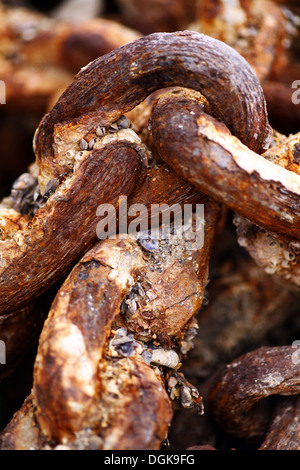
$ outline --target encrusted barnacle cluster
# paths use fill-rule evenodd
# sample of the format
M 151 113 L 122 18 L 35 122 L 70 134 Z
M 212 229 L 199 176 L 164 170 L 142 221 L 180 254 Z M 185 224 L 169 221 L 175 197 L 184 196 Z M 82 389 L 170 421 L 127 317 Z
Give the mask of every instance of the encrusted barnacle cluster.
M 167 380 L 168 390 L 169 394 L 172 401 L 178 400 L 183 408 L 191 408 L 195 406 L 199 415 L 204 413 L 204 408 L 202 400 L 196 387 L 189 383 L 182 373 L 179 372 L 169 373 L 168 382 Z
M 248 221 L 236 215 L 234 220 L 237 230 L 238 243 L 246 249 L 259 266 L 263 267 L 267 273 L 271 275 L 275 274 L 284 278 L 296 285 L 300 286 L 299 269 L 299 255 L 300 253 L 298 240 L 284 239 L 275 233 L 269 232 L 258 226 L 252 224 Z
M 32 172 L 24 173 L 18 177 L 16 181 L 12 184 L 11 194 L 2 202 L 1 206 L 18 211 L 21 215 L 32 219 L 36 213 L 46 202 L 49 197 L 54 194 L 59 184 L 57 177 L 49 181 L 41 194 L 37 176 L 34 174 L 34 169 Z
M 167 388 L 169 396 L 172 401 L 177 401 L 184 408 L 191 408 L 195 406 L 200 414 L 204 414 L 204 407 L 199 392 L 196 387 L 189 383 L 181 372 L 178 372 L 182 364 L 178 353 L 173 349 L 167 349 L 160 347 L 153 342 L 145 342 L 140 340 L 136 340 L 133 334 L 128 332 L 127 328 L 121 327 L 112 331 L 112 336 L 107 345 L 106 353 L 107 357 L 113 360 L 132 357 L 137 354 L 141 356 L 145 362 L 154 368 L 155 372 L 158 376 L 162 376 L 162 369 L 167 370 Z M 188 336 L 191 336 L 191 330 L 189 330 Z
M 130 357 L 137 352 L 140 354 L 142 353 L 142 348 L 140 344 L 135 340 L 133 334 L 128 334 L 127 328 L 118 328 L 115 332 L 114 336 L 109 342 L 107 350 L 107 354 L 112 357 Z
M 115 330 L 113 337 L 109 341 L 106 354 L 111 358 L 124 357 L 131 357 L 135 354 L 139 354 L 144 359 L 146 363 L 155 366 L 159 366 L 174 369 L 180 368 L 181 365 L 179 356 L 175 350 L 170 349 L 166 349 L 156 346 L 152 343 L 144 342 L 140 340 L 136 340 L 133 334 L 128 332 L 123 326 Z
M 96 127 L 95 131 L 96 137 L 90 137 L 88 141 L 86 138 L 82 138 L 79 142 L 79 146 L 82 151 L 89 150 L 93 149 L 97 140 L 105 136 L 107 132 L 112 134 L 124 129 L 132 128 L 132 124 L 130 120 L 124 115 L 123 115 L 114 122 L 106 129 L 106 127 L 100 125 Z

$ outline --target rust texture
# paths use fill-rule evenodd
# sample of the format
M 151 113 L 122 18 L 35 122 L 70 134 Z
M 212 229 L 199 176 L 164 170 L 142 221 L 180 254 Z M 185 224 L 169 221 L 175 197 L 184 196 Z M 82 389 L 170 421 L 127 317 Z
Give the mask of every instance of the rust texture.
M 121 142 L 100 144 L 101 151 L 91 151 L 92 159 L 83 154 L 83 161 L 76 172 L 71 176 L 76 150 L 80 150 L 78 144 L 84 136 L 84 143 L 94 139 L 95 131 L 99 125 L 104 126 L 136 105 L 157 88 L 176 84 L 194 87 L 202 90 L 215 114 L 223 116 L 228 125 L 250 146 L 260 150 L 267 144 L 270 129 L 267 120 L 263 95 L 256 77 L 240 56 L 224 44 L 197 33 L 159 33 L 137 40 L 106 55 L 104 60 L 97 59 L 82 70 L 58 101 L 50 113 L 43 118 L 36 132 L 34 141 L 40 190 L 45 193 L 48 183 L 54 179 L 61 180 L 67 178 L 39 211 L 20 235 L 21 240 L 6 241 L 7 258 L 2 260 L 3 269 L 0 283 L 3 294 L 2 303 L 2 313 L 14 309 L 25 300 L 29 301 L 26 286 L 30 286 L 31 297 L 58 278 L 95 239 L 95 226 L 91 223 L 99 203 L 115 203 L 117 196 L 131 193 L 141 172 L 138 166 L 144 157 L 140 158 L 136 144 L 129 143 L 126 157 L 119 151 Z M 28 265 L 32 265 L 32 274 L 36 273 L 34 280 L 25 273 Z M 232 74 L 241 74 L 240 80 L 231 85 Z M 113 79 L 112 70 L 121 70 L 123 75 Z M 70 236 L 70 227 L 80 241 L 75 243 Z M 224 70 L 220 73 L 218 57 L 221 53 Z M 85 222 L 81 222 L 80 209 L 85 211 Z M 99 195 L 99 199 L 89 197 L 91 192 Z M 95 169 L 100 163 L 102 170 L 100 175 Z M 230 61 L 230 74 L 226 64 L 226 60 Z M 237 123 L 244 123 L 241 129 L 237 129 Z M 232 93 L 232 101 L 228 100 L 228 92 Z M 120 98 L 112 102 L 112 94 Z M 147 49 L 151 50 L 151 54 L 142 54 Z M 119 165 L 118 160 L 125 161 L 125 165 Z M 164 54 L 164 49 L 168 50 L 168 59 Z M 108 192 L 103 191 L 110 182 Z M 245 119 L 240 120 L 240 114 L 245 115 Z M 64 214 L 69 218 L 64 224 Z M 172 70 L 179 71 L 172 76 Z M 228 111 L 228 102 L 232 109 Z M 123 174 L 118 170 L 121 166 Z
M 285 17 L 283 11 L 273 2 L 266 0 L 237 1 L 234 5 L 229 0 L 218 0 L 218 2 L 199 1 L 194 21 L 189 26 L 190 29 L 198 31 L 221 40 L 235 48 L 247 61 L 255 71 L 261 83 L 265 81 L 278 61 L 282 60 L 282 54 L 284 50 L 282 41 L 287 35 L 285 25 Z
M 96 211 L 99 204 L 104 203 L 117 204 L 120 194 L 130 194 L 140 177 L 144 162 L 144 156 L 138 148 L 119 141 L 108 145 L 101 151 L 91 151 L 91 157 L 84 161 L 74 175 L 70 177 L 69 183 L 57 190 L 20 234 L 20 238 L 17 243 L 15 238 L 6 239 L 2 243 L 5 247 L 4 255 L 6 259 L 2 260 L 1 287 L 1 313 L 14 310 L 20 305 L 30 301 L 57 280 L 61 275 L 67 271 L 83 252 L 97 240 L 96 227 L 97 222 Z M 30 274 L 27 273 L 30 265 Z
M 260 84 L 252 70 L 244 59 L 232 49 L 219 41 L 198 33 L 186 32 L 173 33 L 158 33 L 141 38 L 113 51 L 104 57 L 94 61 L 77 74 L 74 81 L 61 96 L 51 111 L 42 119 L 35 136 L 35 151 L 38 164 L 49 177 L 55 177 L 63 171 L 53 154 L 54 133 L 60 131 L 59 123 L 63 123 L 65 129 L 71 122 L 87 134 L 93 126 L 106 126 L 137 105 L 156 89 L 171 86 L 184 86 L 201 92 L 208 100 L 214 115 L 222 120 L 235 135 L 246 145 L 259 153 L 268 146 L 271 130 L 268 123 L 264 98 Z M 88 127 L 85 123 L 87 113 L 89 116 Z M 72 101 L 73 107 L 67 106 Z
M 262 85 L 267 102 L 270 119 L 273 127 L 278 127 L 286 133 L 299 131 L 300 109 L 299 103 L 294 103 L 292 98 L 294 90 L 290 87 L 294 80 L 298 80 L 300 71 L 299 52 L 299 6 L 291 2 L 279 2 L 267 0 L 239 0 L 234 3 L 228 0 L 220 0 L 213 2 L 207 0 L 198 2 L 195 16 L 188 29 L 203 33 L 223 41 L 239 52 L 248 62 L 256 73 Z
M 15 414 L 3 433 L 2 433 L 0 438 L 1 450 L 26 450 L 40 447 L 41 439 L 40 431 L 34 415 L 34 412 L 32 396 L 28 396 L 19 410 Z
M 276 232 L 267 232 L 262 228 L 256 225 L 241 217 L 235 217 L 234 221 L 236 226 L 238 241 L 241 246 L 247 250 L 250 255 L 259 266 L 263 267 L 268 274 L 274 274 L 281 277 L 298 286 L 300 285 L 299 256 L 299 248 L 297 240 L 283 239 L 279 238 Z
M 266 438 L 259 448 L 259 450 L 300 450 L 299 440 L 300 436 L 299 415 L 300 410 L 299 397 L 295 397 L 281 398 L 275 408 L 274 417 Z
M 0 9 L 1 27 L 1 52 L 0 56 L 1 68 L 1 79 L 5 81 L 7 102 L 8 106 L 13 109 L 19 109 L 30 110 L 42 116 L 47 110 L 49 101 L 53 99 L 53 95 L 57 98 L 67 85 L 73 81 L 73 75 L 89 62 L 124 44 L 140 37 L 139 33 L 116 22 L 99 18 L 77 22 L 58 21 L 39 13 L 23 9 L 11 8 L 1 5 Z
M 155 374 L 147 371 L 147 366 L 139 363 L 138 357 L 119 364 L 111 364 L 111 372 L 107 370 L 104 349 L 112 324 L 119 312 L 121 302 L 132 274 L 143 260 L 138 245 L 128 241 L 108 241 L 88 253 L 73 271 L 60 291 L 53 305 L 40 339 L 40 344 L 36 360 L 34 376 L 34 394 L 37 406 L 37 420 L 46 438 L 57 440 L 74 438 L 77 432 L 86 428 L 94 429 L 105 419 L 102 413 L 109 413 L 108 409 L 97 406 L 97 402 L 106 393 L 108 402 L 110 391 L 106 389 L 104 376 L 110 373 L 117 378 L 119 374 L 126 374 L 128 383 L 119 392 L 124 400 L 119 409 L 120 417 L 123 406 L 124 419 L 130 419 L 126 412 L 126 407 L 138 406 L 132 410 L 132 415 L 136 417 L 139 402 L 143 411 L 143 399 L 136 400 L 136 394 L 142 393 L 144 380 L 145 393 L 149 387 L 149 393 L 155 382 Z M 158 380 L 157 391 L 153 389 L 152 394 L 154 411 L 149 410 L 149 414 L 158 413 L 157 418 L 152 420 L 153 426 L 162 427 L 162 431 L 153 431 L 153 440 L 139 444 L 135 442 L 133 447 L 147 444 L 151 447 L 164 438 L 167 428 L 170 410 L 166 402 L 167 396 L 163 394 Z M 132 430 L 131 438 L 126 429 L 121 426 L 124 432 L 124 439 L 143 439 L 141 429 L 138 435 Z M 130 405 L 123 395 L 126 391 L 133 405 Z M 87 286 L 85 295 L 81 296 L 83 285 Z M 76 287 L 84 281 L 79 292 Z M 103 356 L 103 364 L 99 363 Z M 150 424 L 145 420 L 146 427 Z M 156 404 L 155 395 L 158 395 Z
M 50 288 L 47 292 L 25 307 L 6 315 L 2 316 L 0 320 L 0 339 L 5 342 L 6 360 L 6 364 L 0 367 L 0 381 L 12 375 L 18 367 L 23 361 L 26 355 L 38 341 L 42 328 L 53 298 L 53 293 Z
M 270 418 L 267 403 L 264 399 L 272 395 L 299 395 L 300 377 L 299 364 L 292 359 L 295 349 L 290 346 L 269 347 L 263 347 L 239 357 L 225 367 L 211 388 L 208 398 L 208 405 L 218 422 L 222 424 L 223 429 L 239 437 L 260 438 L 265 435 Z
M 207 198 L 205 194 L 201 193 L 193 186 L 181 178 L 164 163 L 160 163 L 153 166 L 148 166 L 146 175 L 142 185 L 136 189 L 130 197 L 129 202 L 130 205 L 137 204 L 143 204 L 149 209 L 151 208 L 151 204 L 163 204 L 165 203 L 169 205 L 176 204 L 194 204 L 204 203 Z
M 186 29 L 188 25 L 192 20 L 195 14 L 196 4 L 196 0 L 155 0 L 151 2 L 144 0 L 118 0 L 120 22 L 134 28 L 135 28 L 138 23 L 138 28 L 143 34 L 147 34 L 155 32 L 171 32 Z
M 270 332 L 280 328 L 290 319 L 297 315 L 299 299 L 298 292 L 289 282 L 268 274 L 249 257 L 238 258 L 233 251 L 229 261 L 218 260 L 215 268 L 211 267 L 210 274 L 210 281 L 205 292 L 206 304 L 198 316 L 198 333 L 194 340 L 194 347 L 190 352 L 183 366 L 184 372 L 190 376 L 194 375 L 206 380 L 221 364 L 226 364 L 245 351 L 245 347 L 249 348 L 260 344 Z M 217 238 L 217 243 L 221 241 Z
M 298 81 L 300 76 L 299 45 L 300 9 L 297 0 L 173 0 L 119 0 L 103 3 L 103 18 L 75 22 L 25 9 L 0 6 L 0 60 L 7 101 L 0 111 L 0 143 L 5 160 L 1 166 L 0 235 L 0 450 L 187 450 L 300 450 L 299 405 L 300 387 L 299 350 L 300 156 Z M 152 209 L 159 209 L 158 226 L 152 227 Z M 197 226 L 200 204 L 204 209 L 204 223 Z M 185 216 L 187 205 L 193 212 L 188 222 Z M 18 161 L 12 178 L 5 177 Z M 98 211 L 106 205 L 108 217 Z
M 298 239 L 294 239 L 288 236 L 279 236 L 278 233 L 271 231 L 265 231 L 262 227 L 250 223 L 249 220 L 237 216 L 233 219 L 237 229 L 237 235 L 239 244 L 245 248 L 258 265 L 263 267 L 268 274 L 275 274 L 284 278 L 298 286 L 300 285 L 299 274 L 299 244 Z M 263 155 L 269 161 L 299 175 L 298 149 L 299 143 L 299 133 L 287 137 L 278 133 L 273 144 Z
M 56 296 L 41 334 L 34 369 L 34 381 L 32 394 L 2 434 L 1 443 L 2 448 L 22 448 L 29 446 L 22 430 L 27 426 L 32 448 L 43 448 L 64 445 L 74 448 L 131 449 L 159 449 L 162 441 L 166 437 L 172 416 L 172 405 L 165 388 L 165 381 L 172 369 L 177 370 L 181 366 L 180 359 L 188 349 L 188 339 L 193 327 L 193 317 L 201 305 L 207 280 L 210 254 L 220 213 L 220 206 L 213 202 L 206 204 L 207 223 L 203 248 L 189 252 L 183 240 L 169 241 L 166 246 L 164 240 L 155 240 L 159 244 L 153 249 L 129 236 L 125 239 L 108 240 L 97 243 L 73 269 Z M 201 400 L 196 390 L 178 375 L 172 388 L 185 387 L 185 393 L 192 394 L 190 402 L 183 402 L 189 407 L 194 399 L 198 407 Z M 37 433 L 40 438 L 32 439 Z
M 300 226 L 299 217 L 299 202 L 300 180 L 297 174 L 272 163 L 251 151 L 233 136 L 224 125 L 202 111 L 202 107 L 196 103 L 177 95 L 171 93 L 159 99 L 153 111 L 152 118 L 152 131 L 157 150 L 161 158 L 184 178 L 201 191 L 208 194 L 223 203 L 237 213 L 270 230 L 298 238 Z

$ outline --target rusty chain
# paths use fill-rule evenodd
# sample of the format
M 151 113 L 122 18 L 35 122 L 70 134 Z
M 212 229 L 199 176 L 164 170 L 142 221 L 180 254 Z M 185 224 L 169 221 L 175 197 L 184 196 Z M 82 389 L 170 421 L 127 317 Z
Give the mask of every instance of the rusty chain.
M 4 333 L 17 360 L 17 342 L 32 332 L 32 322 L 40 318 L 39 344 L 35 359 L 32 391 L 1 434 L 1 449 L 159 449 L 166 438 L 177 406 L 198 409 L 197 420 L 206 408 L 220 428 L 231 436 L 256 442 L 259 449 L 299 449 L 299 427 L 297 419 L 299 407 L 299 361 L 293 361 L 295 350 L 291 346 L 263 347 L 240 356 L 209 379 L 204 409 L 201 391 L 188 380 L 181 370 L 187 355 L 192 349 L 201 320 L 196 318 L 205 305 L 206 291 L 215 241 L 224 230 L 227 209 L 233 210 L 238 239 L 258 265 L 286 280 L 270 282 L 271 297 L 277 287 L 282 293 L 282 303 L 298 299 L 299 273 L 299 210 L 300 176 L 295 153 L 299 145 L 299 134 L 285 137 L 273 131 L 268 121 L 264 88 L 243 55 L 243 46 L 233 48 L 218 39 L 193 31 L 182 31 L 174 33 L 153 33 L 111 50 L 82 68 L 41 121 L 34 136 L 35 163 L 14 183 L 10 195 L 0 202 L 1 237 L 0 242 L 0 333 Z M 110 204 L 118 211 L 121 197 L 128 197 L 130 204 L 143 204 L 149 209 L 152 204 L 205 204 L 204 247 L 190 251 L 184 240 L 144 239 L 130 236 L 98 241 L 95 215 L 100 204 Z M 259 48 L 249 62 L 263 83 L 277 64 L 262 61 L 263 49 Z M 276 7 L 272 14 L 269 50 L 278 47 L 274 26 L 281 24 L 281 35 L 285 36 L 281 9 Z M 60 281 L 51 305 L 41 315 L 43 296 Z M 50 41 L 64 43 L 69 32 L 65 24 L 51 34 Z M 271 412 L 265 398 L 271 395 L 294 395 L 278 402 Z M 258 18 L 261 11 L 253 0 L 251 6 Z M 15 327 L 23 318 L 25 323 L 21 332 Z M 257 28 L 264 37 L 263 21 Z M 283 428 L 285 436 L 280 437 L 278 430 Z

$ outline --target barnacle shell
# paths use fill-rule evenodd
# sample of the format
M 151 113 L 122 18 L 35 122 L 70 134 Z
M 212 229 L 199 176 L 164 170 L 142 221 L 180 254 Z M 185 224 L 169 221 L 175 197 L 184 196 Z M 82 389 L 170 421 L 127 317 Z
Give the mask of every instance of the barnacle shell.
M 167 367 L 174 369 L 179 365 L 180 361 L 178 354 L 173 350 L 168 350 L 161 348 L 157 348 L 152 351 L 151 363 Z

